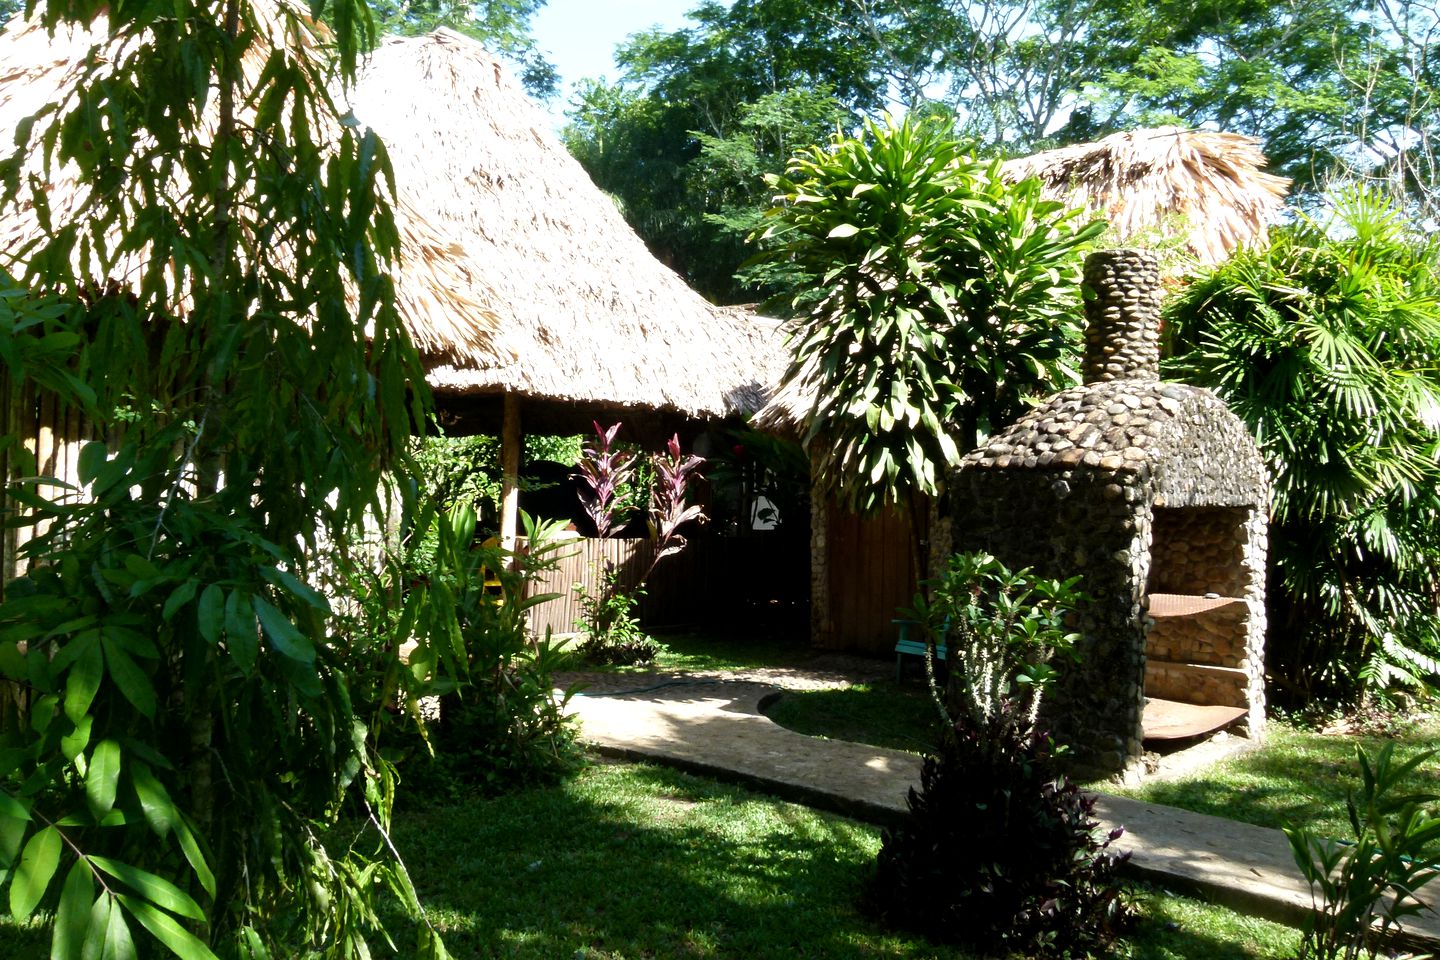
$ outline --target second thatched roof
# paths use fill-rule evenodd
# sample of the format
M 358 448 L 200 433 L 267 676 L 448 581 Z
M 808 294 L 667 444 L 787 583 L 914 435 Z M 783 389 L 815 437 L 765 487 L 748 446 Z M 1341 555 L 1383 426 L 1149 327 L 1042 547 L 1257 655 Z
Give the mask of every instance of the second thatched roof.
M 758 410 L 783 368 L 784 350 L 772 324 L 740 311 L 712 306 L 656 259 L 550 130 L 550 120 L 477 42 L 443 28 L 423 37 L 387 39 L 374 53 L 353 94 L 354 113 L 385 140 L 402 190 L 482 265 L 491 297 L 483 305 L 501 318 L 497 356 L 435 367 L 429 379 L 440 396 L 469 397 L 507 393 L 548 401 L 590 406 L 668 410 L 696 417 L 721 417 Z
M 1037 176 L 1052 197 L 1089 209 L 1107 219 L 1120 246 L 1178 237 L 1201 264 L 1209 265 L 1221 262 L 1239 246 L 1262 241 L 1285 200 L 1290 180 L 1263 172 L 1267 161 L 1256 139 L 1236 134 L 1163 127 L 1114 134 L 1095 142 L 1069 146 L 1006 162 L 1003 176 L 1013 181 Z

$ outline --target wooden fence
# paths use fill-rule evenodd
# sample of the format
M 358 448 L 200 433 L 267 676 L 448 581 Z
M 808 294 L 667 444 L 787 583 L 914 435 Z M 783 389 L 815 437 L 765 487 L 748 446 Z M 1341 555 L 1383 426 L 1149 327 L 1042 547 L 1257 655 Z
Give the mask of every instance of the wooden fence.
M 805 533 L 760 532 L 745 536 L 704 536 L 693 539 L 680 554 L 665 557 L 654 567 L 639 607 L 640 623 L 649 628 L 686 625 L 784 624 L 793 619 L 802 632 L 809 585 L 809 544 Z M 538 633 L 572 634 L 582 613 L 575 587 L 582 584 L 593 593 L 600 585 L 600 574 L 609 564 L 620 571 L 622 584 L 629 588 L 645 573 L 653 558 L 653 548 L 646 539 L 579 539 L 565 545 L 559 567 L 535 586 L 534 593 L 554 592 L 562 595 L 531 610 L 531 629 Z

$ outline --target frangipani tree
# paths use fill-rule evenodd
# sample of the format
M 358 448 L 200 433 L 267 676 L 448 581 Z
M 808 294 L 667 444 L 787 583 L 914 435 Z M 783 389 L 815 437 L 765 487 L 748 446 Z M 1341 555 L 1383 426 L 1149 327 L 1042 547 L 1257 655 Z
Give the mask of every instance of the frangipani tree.
M 1077 313 L 1081 250 L 1103 225 L 1078 221 L 1079 213 L 1042 198 L 1038 181 L 1005 184 L 998 163 L 982 163 L 938 121 L 867 122 L 858 138 L 838 134 L 829 144 L 799 151 L 784 175 L 769 178 L 778 195 L 766 235 L 779 245 L 769 256 L 789 259 L 812 279 L 793 299 L 789 379 L 808 400 L 801 434 L 823 488 L 857 511 L 866 511 L 939 493 L 944 472 L 986 432 L 1017 418 L 1029 397 L 1048 393 L 1074 381 L 1071 359 L 1079 336 Z

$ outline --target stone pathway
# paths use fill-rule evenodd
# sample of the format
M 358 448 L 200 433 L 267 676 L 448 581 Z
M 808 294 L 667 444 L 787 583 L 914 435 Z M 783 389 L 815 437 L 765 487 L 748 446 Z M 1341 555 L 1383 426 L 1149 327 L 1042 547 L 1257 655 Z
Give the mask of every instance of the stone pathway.
M 591 685 L 570 701 L 570 710 L 580 718 L 582 738 L 604 754 L 671 765 L 716 778 L 741 782 L 791 800 L 882 825 L 893 822 L 904 813 L 907 789 L 918 784 L 920 758 L 904 752 L 801 735 L 776 725 L 761 713 L 762 704 L 785 689 L 815 689 L 851 683 L 853 664 L 821 664 L 818 670 L 776 668 L 747 672 L 742 680 L 728 674 L 571 674 L 556 678 L 562 686 L 587 680 Z M 1311 909 L 1310 892 L 1294 865 L 1287 840 L 1280 831 L 1109 795 L 1101 795 L 1096 809 L 1105 829 L 1122 825 L 1126 831 L 1117 846 L 1132 853 L 1127 869 L 1134 876 L 1193 893 L 1243 912 L 1298 925 Z M 1431 909 L 1407 924 L 1405 944 L 1413 949 L 1440 949 L 1440 915 Z M 875 675 L 885 675 L 884 666 L 861 660 Z

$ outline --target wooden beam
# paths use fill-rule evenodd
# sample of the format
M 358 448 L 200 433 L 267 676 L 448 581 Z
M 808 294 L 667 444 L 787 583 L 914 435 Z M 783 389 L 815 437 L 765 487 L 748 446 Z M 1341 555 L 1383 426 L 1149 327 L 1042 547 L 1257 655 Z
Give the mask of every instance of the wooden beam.
M 513 550 L 516 544 L 518 524 L 518 478 L 523 439 L 520 418 L 520 398 L 508 391 L 504 398 L 501 459 L 502 487 L 500 536 L 502 549 Z

